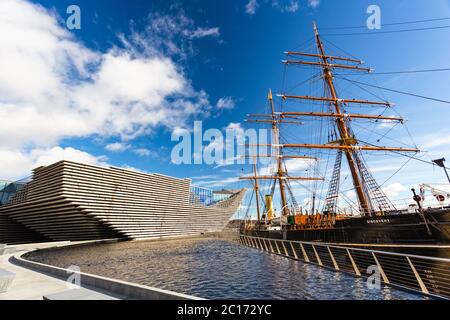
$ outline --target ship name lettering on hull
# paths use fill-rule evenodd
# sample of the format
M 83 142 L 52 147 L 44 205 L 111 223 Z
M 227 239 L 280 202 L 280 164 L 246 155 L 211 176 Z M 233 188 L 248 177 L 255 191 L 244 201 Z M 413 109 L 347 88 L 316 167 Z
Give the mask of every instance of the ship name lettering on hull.
M 390 219 L 377 219 L 375 220 L 367 220 L 367 223 L 370 224 L 388 223 L 390 222 Z

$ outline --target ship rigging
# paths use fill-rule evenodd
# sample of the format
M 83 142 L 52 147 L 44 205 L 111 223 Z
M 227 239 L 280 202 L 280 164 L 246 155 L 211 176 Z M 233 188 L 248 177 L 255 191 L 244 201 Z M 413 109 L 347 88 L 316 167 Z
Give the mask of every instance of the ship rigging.
M 360 140 L 352 127 L 353 121 L 362 119 L 379 123 L 403 124 L 406 120 L 399 116 L 390 116 L 385 114 L 386 109 L 394 109 L 394 104 L 388 101 L 376 101 L 340 96 L 335 81 L 337 70 L 370 73 L 374 70 L 363 66 L 364 62 L 354 57 L 347 57 L 327 54 L 316 24 L 314 23 L 314 38 L 316 53 L 292 51 L 285 52 L 286 58 L 282 62 L 286 67 L 295 66 L 304 66 L 320 69 L 320 75 L 312 77 L 323 80 L 323 96 L 315 95 L 295 95 L 284 92 L 276 95 L 283 103 L 294 102 L 321 103 L 325 109 L 320 111 L 288 110 L 276 111 L 272 91 L 268 93 L 269 114 L 249 114 L 246 122 L 270 124 L 272 139 L 271 144 L 247 144 L 246 147 L 269 147 L 272 154 L 245 156 L 253 159 L 253 175 L 240 177 L 241 180 L 248 180 L 252 182 L 256 201 L 257 225 L 267 225 L 273 217 L 272 201 L 276 185 L 278 186 L 281 205 L 280 221 L 304 213 L 293 193 L 291 181 L 329 182 L 327 195 L 321 202 L 320 216 L 333 217 L 333 222 L 339 213 L 338 202 L 341 195 L 341 183 L 342 159 L 344 158 L 349 170 L 352 184 L 356 196 L 357 210 L 360 216 L 370 217 L 394 213 L 397 209 L 384 192 L 370 171 L 362 155 L 363 151 L 403 154 L 409 153 L 415 155 L 421 151 L 415 147 L 383 146 L 366 142 Z M 331 125 L 327 143 L 295 143 L 281 142 L 280 133 L 282 125 L 303 125 L 303 120 L 308 119 L 327 119 Z M 290 176 L 285 159 L 300 159 L 316 163 L 320 160 L 320 151 L 332 151 L 336 153 L 331 179 L 319 176 Z M 274 172 L 266 175 L 258 174 L 257 158 L 270 158 L 275 161 Z M 385 107 L 384 111 L 378 114 L 372 114 L 356 112 L 347 112 L 347 107 L 360 106 Z M 270 181 L 270 193 L 264 197 L 259 184 L 264 181 Z M 316 192 L 312 193 L 310 214 L 320 213 L 316 208 Z M 312 155 L 303 155 L 291 154 L 299 150 L 309 150 L 316 153 Z

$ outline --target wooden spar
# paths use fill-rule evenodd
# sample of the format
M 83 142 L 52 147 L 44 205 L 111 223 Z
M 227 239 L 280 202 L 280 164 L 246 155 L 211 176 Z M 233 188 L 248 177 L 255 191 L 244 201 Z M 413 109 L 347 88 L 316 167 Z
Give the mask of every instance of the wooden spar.
M 349 150 L 353 150 L 376 151 L 381 151 L 402 152 L 420 152 L 420 150 L 415 148 L 406 148 L 388 147 L 366 146 L 339 145 L 326 145 L 304 144 L 284 144 L 283 147 L 288 148 L 303 148 L 326 149 L 332 149 Z
M 282 60 L 282 64 L 283 63 L 287 65 L 291 64 L 306 65 L 320 66 L 322 67 L 333 68 L 350 69 L 359 71 L 372 72 L 372 69 L 368 68 L 363 68 L 363 67 L 347 65 L 337 64 L 333 64 L 317 62 L 304 61 L 294 60 Z M 326 59 L 328 58 L 323 58 Z
M 260 222 L 260 212 L 259 195 L 259 187 L 258 183 L 257 174 L 256 162 L 255 160 L 253 166 L 254 170 L 254 174 L 255 192 L 256 199 L 257 213 L 257 218 L 259 224 Z
M 412 148 L 383 147 L 375 146 L 371 146 L 365 145 L 367 146 L 353 145 L 332 145 L 310 144 L 284 144 L 280 145 L 275 145 L 280 146 L 284 148 L 298 148 L 321 149 L 328 149 L 347 150 L 347 151 L 351 150 L 374 151 L 380 151 L 401 152 L 420 152 L 420 149 Z M 245 146 L 261 146 L 265 147 L 274 146 L 270 144 L 245 144 Z
M 286 159 L 308 159 L 316 161 L 319 161 L 319 158 L 315 157 L 307 156 L 289 155 L 248 155 L 244 155 L 246 156 L 241 156 L 241 158 L 274 158 L 278 157 Z
M 244 121 L 246 122 L 263 123 L 271 123 L 275 121 L 280 123 L 293 124 L 303 125 L 304 123 L 300 121 L 296 121 L 282 120 L 272 120 L 254 119 L 248 119 Z
M 270 89 L 269 88 L 268 99 L 270 103 L 271 109 L 272 118 L 273 116 L 274 118 L 276 113 L 275 110 L 273 100 L 272 90 Z
M 347 118 L 366 119 L 383 120 L 387 120 L 404 122 L 405 120 L 404 118 L 387 116 L 376 115 L 360 114 L 338 114 L 334 113 L 314 112 L 281 112 L 279 114 L 281 119 L 289 119 L 294 117 L 291 116 L 309 116 L 326 117 Z M 252 114 L 248 117 L 268 117 L 271 115 L 259 114 Z M 257 119 L 255 120 L 245 120 L 251 122 L 255 122 L 256 120 L 261 121 L 268 121 L 266 120 L 261 120 Z
M 270 114 L 247 114 L 248 117 L 261 117 L 266 118 L 270 118 L 273 116 Z
M 325 56 L 318 54 L 314 54 L 298 52 L 289 51 L 284 53 L 287 55 L 296 55 L 300 56 L 313 57 L 326 58 L 332 60 L 337 60 L 353 62 L 360 64 L 363 64 L 363 61 L 355 59 L 345 58 L 347 57 L 329 56 Z
M 249 114 L 248 117 L 253 118 L 263 118 L 264 121 L 265 119 L 266 118 L 272 119 L 272 115 L 270 114 Z M 277 117 L 274 119 L 282 120 L 286 119 L 290 119 L 299 120 L 299 117 L 293 116 L 282 116 L 282 113 L 277 113 Z M 255 120 L 253 119 L 247 119 L 250 120 Z
M 272 175 L 267 175 L 269 176 L 242 176 L 238 179 L 243 180 L 256 180 L 254 179 L 263 180 L 271 180 L 275 179 L 288 180 L 294 180 L 313 181 L 324 181 L 324 178 L 312 177 L 289 176 L 285 176 L 281 177 Z
M 324 101 L 336 103 L 334 102 L 338 101 L 336 102 L 347 103 L 364 104 L 379 105 L 383 105 L 389 107 L 391 107 L 393 104 L 389 102 L 369 101 L 365 100 L 351 99 L 345 99 L 321 97 L 301 96 L 287 95 L 280 94 L 276 95 L 278 96 L 285 100 L 288 99 L 313 100 L 311 101 Z
M 403 122 L 404 120 L 403 118 L 397 117 L 393 117 L 377 115 L 355 114 L 344 114 L 330 113 L 308 112 L 284 112 L 280 115 L 284 115 L 293 116 L 291 115 L 300 116 L 311 116 L 326 117 L 347 118 L 369 119 L 381 120 L 385 120 L 398 121 Z
M 271 118 L 274 116 L 271 114 L 247 114 L 247 117 L 258 117 L 267 118 Z M 277 115 L 279 114 L 277 113 L 276 113 Z

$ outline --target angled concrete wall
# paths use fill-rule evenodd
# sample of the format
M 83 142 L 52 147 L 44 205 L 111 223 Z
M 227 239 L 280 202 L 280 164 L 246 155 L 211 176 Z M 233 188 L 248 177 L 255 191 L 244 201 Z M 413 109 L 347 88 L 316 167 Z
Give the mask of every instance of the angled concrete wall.
M 24 243 L 43 242 L 50 241 L 49 239 L 35 231 L 13 220 L 0 212 L 0 244 L 19 244 Z
M 156 174 L 147 174 L 116 168 L 106 168 L 65 161 L 34 169 L 33 178 L 7 205 L 0 207 L 0 215 L 30 229 L 51 240 L 83 240 L 113 238 L 144 238 L 181 236 L 220 231 L 239 207 L 245 193 L 244 189 L 227 199 L 211 206 L 197 205 L 190 204 L 190 180 L 174 178 Z

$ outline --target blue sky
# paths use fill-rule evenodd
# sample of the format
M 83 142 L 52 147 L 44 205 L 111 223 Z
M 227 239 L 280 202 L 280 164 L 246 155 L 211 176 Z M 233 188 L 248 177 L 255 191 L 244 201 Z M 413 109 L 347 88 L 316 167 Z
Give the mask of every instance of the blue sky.
M 170 161 L 170 151 L 176 143 L 170 140 L 171 131 L 179 127 L 192 128 L 194 120 L 202 120 L 204 128 L 224 129 L 231 124 L 247 127 L 242 121 L 248 113 L 261 113 L 266 107 L 267 89 L 272 88 L 276 93 L 282 89 L 284 51 L 297 48 L 312 36 L 312 21 L 317 21 L 324 38 L 361 59 L 379 72 L 450 67 L 448 59 L 450 29 L 402 33 L 337 36 L 331 34 L 351 32 L 370 32 L 366 29 L 330 30 L 334 27 L 366 25 L 366 8 L 373 3 L 381 7 L 383 23 L 450 17 L 450 1 L 438 0 L 432 2 L 416 0 L 392 1 L 269 0 L 243 1 L 121 1 L 117 0 L 85 1 L 46 1 L 4 0 L 0 6 L 2 21 L 0 36 L 7 39 L 7 49 L 0 57 L 1 70 L 6 70 L 0 80 L 1 139 L 0 154 L 4 162 L 0 172 L 3 179 L 15 179 L 28 175 L 32 167 L 65 158 L 91 163 L 112 165 L 182 177 L 192 177 L 195 183 L 216 188 L 221 186 L 233 188 L 243 185 L 233 181 L 248 166 L 173 165 Z M 446 156 L 450 160 L 449 105 L 371 89 L 375 93 L 396 103 L 396 111 L 408 119 L 407 126 L 419 147 L 429 150 L 424 159 Z M 353 79 L 450 101 L 449 72 L 414 74 L 378 75 Z M 410 186 L 422 182 L 441 183 L 446 181 L 440 170 L 412 160 L 397 176 L 386 182 L 386 192 L 398 199 L 408 197 Z M 382 182 L 389 178 L 393 171 L 405 162 L 404 158 L 391 158 L 380 155 L 368 159 L 378 180 Z M 65 27 L 66 9 L 71 3 L 81 7 L 81 30 L 69 30 Z M 293 84 L 306 79 L 311 73 L 305 69 L 288 70 L 289 81 Z M 450 24 L 450 20 L 433 23 L 383 27 L 381 31 Z M 392 137 L 411 145 L 406 129 L 392 130 Z M 344 90 L 342 94 L 362 94 L 356 89 L 352 89 L 343 81 L 337 85 Z M 335 54 L 343 54 L 326 42 L 326 49 Z M 295 132 L 300 135 L 310 129 L 306 127 Z M 307 196 L 298 190 L 300 199 Z M 296 93 L 309 93 L 300 89 Z

